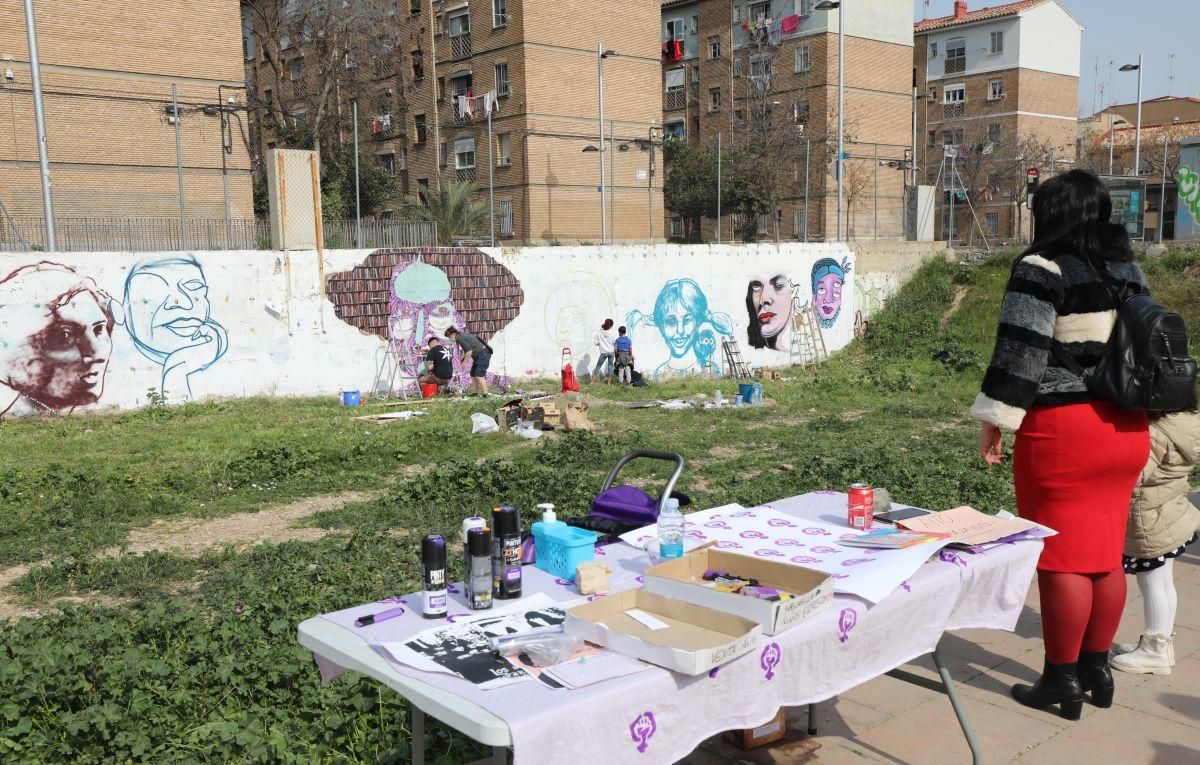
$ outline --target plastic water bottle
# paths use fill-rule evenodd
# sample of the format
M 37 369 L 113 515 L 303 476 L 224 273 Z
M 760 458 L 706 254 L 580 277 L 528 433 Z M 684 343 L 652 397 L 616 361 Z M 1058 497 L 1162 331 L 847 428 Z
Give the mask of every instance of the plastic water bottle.
M 664 559 L 672 559 L 682 557 L 683 553 L 683 540 L 686 527 L 686 521 L 679 509 L 679 501 L 674 498 L 668 498 L 658 518 L 657 526 L 660 549 L 660 557 Z

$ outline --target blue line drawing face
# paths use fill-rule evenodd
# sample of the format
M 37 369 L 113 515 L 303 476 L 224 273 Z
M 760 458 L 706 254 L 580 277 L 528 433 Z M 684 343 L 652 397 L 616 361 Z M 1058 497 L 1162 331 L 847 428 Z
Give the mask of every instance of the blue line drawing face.
M 691 371 L 701 371 L 720 374 L 719 364 L 713 359 L 718 344 L 717 335 L 732 336 L 732 323 L 727 315 L 710 311 L 707 298 L 697 282 L 689 278 L 669 280 L 663 287 L 656 300 L 653 317 L 647 317 L 639 311 L 632 311 L 627 315 L 626 324 L 633 328 L 642 325 L 654 324 L 659 331 L 671 357 L 658 368 L 655 374 L 685 373 Z
M 831 258 L 822 258 L 814 264 L 811 275 L 813 304 L 817 312 L 819 323 L 822 329 L 832 328 L 840 313 L 842 306 L 842 291 L 845 284 L 846 275 L 851 269 L 848 259 L 844 259 L 839 263 Z
M 193 256 L 186 255 L 138 264 L 126 278 L 124 295 L 125 325 L 139 353 L 163 366 L 161 394 L 171 400 L 190 400 L 192 396 L 189 379 L 191 375 L 207 369 L 224 355 L 228 348 L 228 335 L 224 327 L 212 318 L 208 284 L 203 269 Z

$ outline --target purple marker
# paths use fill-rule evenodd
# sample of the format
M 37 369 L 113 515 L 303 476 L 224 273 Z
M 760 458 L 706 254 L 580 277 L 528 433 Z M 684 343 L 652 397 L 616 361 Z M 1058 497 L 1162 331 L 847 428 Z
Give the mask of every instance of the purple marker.
M 375 614 L 370 614 L 357 618 L 354 623 L 356 627 L 363 627 L 403 615 L 407 610 L 402 607 L 398 607 Z

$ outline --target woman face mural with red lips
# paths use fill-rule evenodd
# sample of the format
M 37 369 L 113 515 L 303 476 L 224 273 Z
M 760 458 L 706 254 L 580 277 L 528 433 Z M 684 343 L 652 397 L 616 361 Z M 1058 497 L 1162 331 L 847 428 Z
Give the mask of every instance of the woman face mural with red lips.
M 96 403 L 103 393 L 107 368 L 112 349 L 113 318 L 109 304 L 111 299 L 88 278 L 81 278 L 73 269 L 53 263 L 38 263 L 15 271 L 0 281 L 0 303 L 7 335 L 15 340 L 0 352 L 0 384 L 16 395 L 0 400 L 0 415 L 7 411 L 23 398 L 32 410 L 63 410 Z M 23 299 L 14 305 L 8 298 L 18 290 Z
M 748 323 L 748 341 L 751 347 L 788 351 L 790 347 L 788 342 L 793 314 L 793 284 L 790 278 L 782 273 L 767 277 L 753 277 L 749 283 L 747 295 Z

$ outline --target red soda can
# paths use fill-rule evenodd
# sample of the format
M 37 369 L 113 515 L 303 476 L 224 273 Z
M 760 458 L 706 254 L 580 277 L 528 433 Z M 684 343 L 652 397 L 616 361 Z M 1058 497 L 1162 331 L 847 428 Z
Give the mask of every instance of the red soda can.
M 858 530 L 869 530 L 873 527 L 874 499 L 873 487 L 864 484 L 851 484 L 849 491 L 848 510 L 848 525 L 852 528 Z

